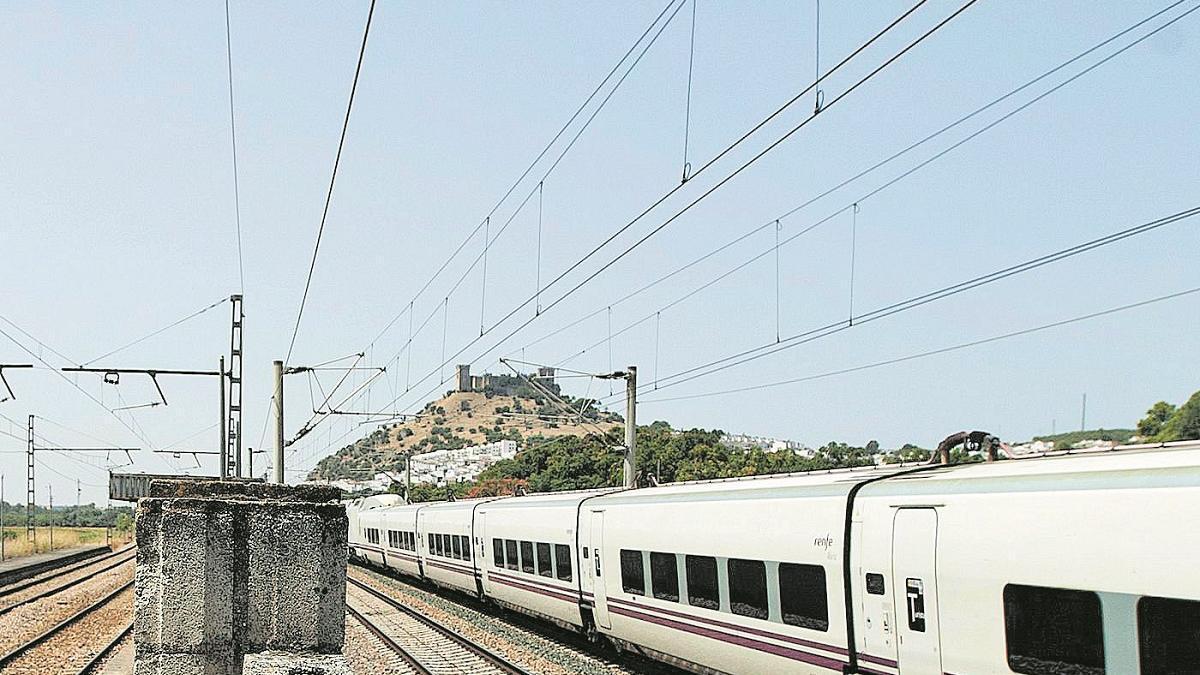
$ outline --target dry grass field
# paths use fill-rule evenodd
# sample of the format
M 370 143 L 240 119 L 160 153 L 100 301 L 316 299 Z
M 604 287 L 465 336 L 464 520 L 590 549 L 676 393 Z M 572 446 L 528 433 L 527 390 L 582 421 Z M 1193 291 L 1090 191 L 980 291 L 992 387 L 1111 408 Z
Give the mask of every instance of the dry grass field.
M 4 559 L 26 556 L 35 553 L 42 553 L 51 551 L 51 537 L 50 528 L 46 527 L 35 528 L 35 542 L 29 542 L 24 527 L 9 527 L 4 529 Z M 54 527 L 53 532 L 53 550 L 59 550 L 106 543 L 106 529 L 86 527 Z M 124 533 L 113 530 L 111 534 L 111 543 L 115 545 L 127 543 L 132 533 Z

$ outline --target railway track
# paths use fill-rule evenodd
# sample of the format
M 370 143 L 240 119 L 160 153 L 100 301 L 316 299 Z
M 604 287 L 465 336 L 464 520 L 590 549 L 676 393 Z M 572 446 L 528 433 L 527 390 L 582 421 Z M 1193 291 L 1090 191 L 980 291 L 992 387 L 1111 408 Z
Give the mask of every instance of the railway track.
M 24 580 L 0 587 L 0 599 L 7 597 L 39 584 L 64 576 L 80 569 L 130 553 L 136 549 L 127 547 L 116 551 L 87 559 L 58 568 L 54 568 L 48 573 L 44 573 L 31 579 Z
M 25 581 L 8 588 L 0 589 L 0 617 L 20 607 L 68 590 L 87 580 L 133 561 L 137 555 L 135 551 L 124 550 L 88 560 L 33 580 Z M 42 589 L 37 588 L 64 576 L 86 570 L 85 574 Z
M 133 622 L 129 621 L 121 631 L 117 634 L 93 656 L 77 671 L 77 675 L 89 675 L 96 672 L 97 668 L 104 659 L 117 649 L 123 640 L 131 634 L 133 627 Z
M 464 595 L 448 592 L 414 582 L 410 578 L 388 574 L 375 568 L 354 565 L 349 574 L 381 589 L 406 606 L 412 606 L 437 618 L 448 621 L 449 625 L 518 661 L 528 670 L 556 675 L 683 675 L 684 671 L 630 652 L 616 652 L 602 644 L 591 643 L 581 635 L 515 612 L 503 611 Z
M 8 652 L 0 656 L 0 673 L 42 673 L 60 671 L 68 654 L 78 654 L 80 644 L 89 644 L 97 642 L 91 635 L 100 627 L 93 624 L 104 622 L 92 620 L 109 608 L 123 595 L 127 595 L 132 599 L 133 580 L 129 580 L 56 624 L 27 640 Z M 85 663 L 79 673 L 87 673 L 120 639 L 113 638 L 104 644 L 104 648 Z
M 385 593 L 357 579 L 348 578 L 347 604 L 351 615 L 361 623 L 417 675 L 531 675 L 530 671 L 525 670 L 499 654 L 425 615 L 401 603 Z

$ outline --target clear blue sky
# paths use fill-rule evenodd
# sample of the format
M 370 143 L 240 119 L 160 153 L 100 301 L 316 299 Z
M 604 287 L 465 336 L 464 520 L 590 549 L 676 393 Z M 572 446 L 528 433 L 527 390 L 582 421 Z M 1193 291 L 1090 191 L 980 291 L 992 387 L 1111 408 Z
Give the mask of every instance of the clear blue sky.
M 78 363 L 90 359 L 238 290 L 230 152 L 223 3 L 9 3 L 0 6 L 0 314 Z M 1195 219 L 658 393 L 645 390 L 639 419 L 785 437 L 816 445 L 830 440 L 933 443 L 959 428 L 985 428 L 1013 440 L 1079 426 L 1080 394 L 1088 393 L 1088 426 L 1129 426 L 1156 399 L 1180 401 L 1196 389 L 1198 295 L 1098 320 L 929 359 L 746 394 L 656 403 L 648 401 L 840 369 L 1000 334 L 1200 285 L 1200 239 Z M 364 349 L 472 229 L 662 7 L 662 3 L 404 3 L 379 1 L 341 168 L 293 364 L 320 362 Z M 862 204 L 857 223 L 855 307 L 863 312 L 1200 203 L 1199 11 Z M 483 351 L 529 316 L 528 308 L 463 354 L 479 371 L 526 345 L 802 202 L 1168 4 L 1164 2 L 1040 3 L 984 0 L 495 351 Z M 286 353 L 318 225 L 368 3 L 232 2 L 232 16 L 247 317 L 246 444 L 258 447 L 270 393 L 270 361 Z M 687 5 L 545 183 L 541 278 L 548 281 L 680 180 L 691 5 Z M 698 0 L 689 157 L 697 167 L 812 80 L 813 3 L 718 3 Z M 775 339 L 775 257 L 769 256 L 611 341 L 612 365 L 638 364 L 646 382 Z M 846 213 L 781 249 L 780 332 L 785 336 L 846 317 L 849 291 L 850 217 Z M 6 373 L 19 398 L 0 406 L 19 425 L 33 412 L 50 443 L 146 445 L 109 414 L 49 370 Z M 216 443 L 213 388 L 208 380 L 163 379 L 170 406 L 119 414 L 154 446 L 211 449 Z M 536 208 L 525 208 L 489 252 L 484 322 L 490 326 L 533 292 L 536 272 Z M 212 368 L 228 347 L 228 305 L 103 362 L 113 366 Z M 781 221 L 783 237 L 837 210 L 1133 38 L 1126 38 L 961 129 Z M 812 111 L 808 97 L 543 296 L 545 305 Z M 771 228 L 612 310 L 613 331 L 633 323 L 774 243 Z M 441 361 L 442 316 L 414 340 L 409 393 L 405 354 L 354 408 L 377 407 L 400 394 L 399 410 L 418 408 L 439 378 L 418 381 Z M 828 67 L 908 7 L 904 2 L 824 3 L 821 19 L 821 61 Z M 827 101 L 957 6 L 933 0 L 826 85 Z M 53 482 L 57 502 L 74 501 L 72 478 L 84 480 L 83 500 L 103 500 L 103 455 L 79 462 L 45 452 L 38 499 Z M 450 299 L 445 353 L 455 353 L 480 332 L 481 270 L 476 267 Z M 524 351 L 529 361 L 557 362 L 607 337 L 608 312 Z M 369 428 L 338 418 L 297 444 L 289 459 L 302 469 Z M 112 408 L 154 400 L 149 381 L 127 376 L 118 390 L 84 375 L 72 380 Z M 479 236 L 415 305 L 418 323 L 436 309 L 483 245 Z M 0 433 L 0 458 L 10 501 L 23 498 L 23 443 Z M 288 436 L 308 417 L 309 382 L 288 380 Z M 407 316 L 370 348 L 369 361 L 384 365 L 407 340 Z M 182 471 L 191 461 L 140 453 L 137 470 Z M 610 350 L 602 344 L 565 365 L 606 371 Z M 0 337 L 0 363 L 30 360 L 19 348 Z M 24 437 L 25 430 L 0 419 L 0 430 Z M 497 213 L 501 222 L 520 201 L 511 199 Z

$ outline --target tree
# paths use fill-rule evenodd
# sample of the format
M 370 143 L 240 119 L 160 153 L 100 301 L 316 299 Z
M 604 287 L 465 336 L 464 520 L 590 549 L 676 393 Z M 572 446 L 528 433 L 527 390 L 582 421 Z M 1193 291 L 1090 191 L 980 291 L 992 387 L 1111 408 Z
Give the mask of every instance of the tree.
M 1173 413 L 1163 426 L 1161 431 L 1155 436 L 1154 440 L 1163 442 L 1200 439 L 1200 391 L 1197 391 L 1181 406 Z
M 115 522 L 115 528 L 120 532 L 128 532 L 132 530 L 134 522 L 132 517 L 128 513 L 122 512 L 117 514 Z
M 480 480 L 466 492 L 466 497 L 471 498 L 516 495 L 518 490 L 523 491 L 528 490 L 528 481 L 523 479 L 504 478 L 500 479 Z
M 1176 412 L 1176 407 L 1173 405 L 1164 401 L 1159 401 L 1152 406 L 1147 412 L 1145 417 L 1137 423 L 1138 434 L 1144 438 L 1150 438 L 1156 436 L 1162 432 L 1164 426 Z

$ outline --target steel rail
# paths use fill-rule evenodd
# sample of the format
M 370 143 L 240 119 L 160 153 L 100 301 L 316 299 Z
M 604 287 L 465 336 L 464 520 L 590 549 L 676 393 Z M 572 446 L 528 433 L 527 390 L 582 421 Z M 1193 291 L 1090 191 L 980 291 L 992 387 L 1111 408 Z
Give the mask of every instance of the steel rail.
M 111 559 L 129 551 L 124 549 L 75 562 L 61 568 L 50 568 L 53 573 L 26 580 L 20 580 L 11 585 L 0 587 L 0 598 L 16 593 L 31 587 L 59 577 L 87 566 Z
M 415 619 L 488 663 L 507 675 L 532 675 L 531 672 L 515 664 L 508 659 L 416 610 L 401 603 L 387 594 L 360 580 L 348 577 L 346 582 L 362 590 L 391 607 Z
M 422 664 L 406 649 L 385 632 L 376 624 L 359 611 L 350 606 L 347 601 L 347 612 L 402 660 L 405 664 L 419 675 L 434 675 L 431 671 Z
M 30 597 L 0 608 L 0 617 L 17 608 L 60 593 L 78 585 L 103 573 L 130 562 L 134 561 L 136 556 L 130 556 L 111 563 L 99 569 L 93 571 L 77 579 L 66 582 Z
M 87 675 L 93 671 L 99 664 L 101 660 L 114 651 L 117 646 L 123 640 L 132 632 L 133 622 L 131 621 L 116 635 L 95 655 L 91 658 L 77 671 L 77 675 Z
M 54 626 L 22 644 L 0 657 L 0 669 L 17 659 L 27 654 L 42 643 L 106 605 L 121 593 L 133 587 L 134 581 L 130 580 L 74 614 L 63 620 Z

